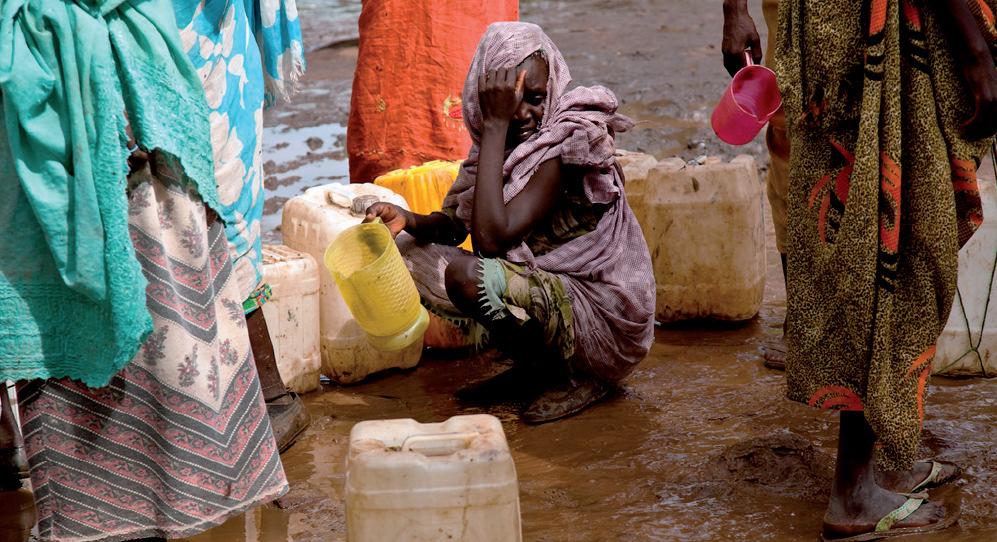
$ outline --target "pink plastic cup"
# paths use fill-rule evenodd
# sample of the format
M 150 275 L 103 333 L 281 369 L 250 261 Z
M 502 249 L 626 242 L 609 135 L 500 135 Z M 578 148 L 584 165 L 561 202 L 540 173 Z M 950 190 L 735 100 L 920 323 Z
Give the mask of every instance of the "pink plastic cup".
M 721 140 L 732 145 L 742 145 L 752 141 L 762 128 L 779 109 L 781 105 L 781 99 L 775 74 L 771 69 L 753 63 L 750 51 L 745 52 L 746 65 L 738 71 L 711 115 L 711 124 L 714 131 Z

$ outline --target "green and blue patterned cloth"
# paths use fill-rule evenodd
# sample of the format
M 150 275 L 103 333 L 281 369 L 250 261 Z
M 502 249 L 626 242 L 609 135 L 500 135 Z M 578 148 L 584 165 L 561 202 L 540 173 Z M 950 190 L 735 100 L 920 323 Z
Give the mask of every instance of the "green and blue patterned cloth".
M 289 97 L 305 67 L 300 26 L 294 0 L 173 0 L 184 49 L 203 80 L 209 108 L 215 160 L 215 173 L 222 205 L 221 212 L 234 261 L 234 270 L 244 295 L 248 296 L 261 282 L 261 225 L 264 203 L 262 157 L 262 132 L 263 108 Z

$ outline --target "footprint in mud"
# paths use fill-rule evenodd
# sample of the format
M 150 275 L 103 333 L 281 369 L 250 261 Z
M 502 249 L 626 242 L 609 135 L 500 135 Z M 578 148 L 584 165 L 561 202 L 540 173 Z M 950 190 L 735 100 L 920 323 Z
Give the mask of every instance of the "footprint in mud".
M 815 448 L 808 440 L 789 432 L 783 432 L 771 436 L 763 437 L 754 437 L 732 445 L 711 460 L 705 469 L 716 481 L 725 480 L 733 486 L 738 482 L 764 487 L 767 492 L 785 496 L 807 499 L 819 499 L 828 495 L 833 471 L 833 457 Z

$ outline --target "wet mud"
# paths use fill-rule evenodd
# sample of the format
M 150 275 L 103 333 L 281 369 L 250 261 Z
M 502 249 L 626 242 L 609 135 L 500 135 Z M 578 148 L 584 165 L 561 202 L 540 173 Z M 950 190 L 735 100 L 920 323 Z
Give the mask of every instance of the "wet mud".
M 519 475 L 525 540 L 535 541 L 675 540 L 679 541 L 816 540 L 830 484 L 836 427 L 834 414 L 814 411 L 784 399 L 783 374 L 763 368 L 758 347 L 782 319 L 783 295 L 777 269 L 769 270 L 769 292 L 761 317 L 742 326 L 717 329 L 705 323 L 659 329 L 651 355 L 624 384 L 624 393 L 573 418 L 542 426 L 526 426 L 518 420 L 518 405 L 497 405 L 490 409 L 462 408 L 452 394 L 467 382 L 491 375 L 504 367 L 490 354 L 461 360 L 429 355 L 416 369 L 389 373 L 352 387 L 327 386 L 305 398 L 315 423 L 282 458 L 293 489 L 276 503 L 234 520 L 191 541 L 318 541 L 346 539 L 343 494 L 345 459 L 350 427 L 361 420 L 411 417 L 421 421 L 439 421 L 456 414 L 488 412 L 502 419 Z M 933 380 L 922 455 L 957 462 L 965 471 L 962 481 L 931 495 L 963 510 L 960 526 L 945 533 L 910 540 L 990 540 L 997 536 L 997 450 L 997 381 L 993 380 Z
M 423 422 L 440 421 L 454 415 L 486 412 L 501 418 L 518 470 L 525 541 L 801 541 L 816 540 L 830 485 L 837 426 L 835 414 L 813 410 L 784 399 L 784 374 L 762 367 L 761 344 L 780 333 L 786 300 L 776 252 L 769 248 L 765 301 L 759 317 L 742 324 L 695 322 L 659 327 L 651 354 L 624 383 L 623 393 L 573 418 L 541 426 L 526 426 L 518 420 L 519 405 L 505 404 L 486 409 L 461 407 L 452 394 L 466 383 L 492 375 L 506 367 L 493 352 L 457 359 L 428 353 L 417 369 L 388 372 L 351 387 L 326 385 L 304 398 L 315 421 L 303 438 L 282 456 L 292 490 L 277 501 L 189 541 L 319 542 L 345 540 L 344 475 L 349 431 L 354 423 L 368 419 L 413 418 Z M 932 497 L 962 510 L 959 526 L 942 533 L 904 540 L 923 541 L 997 541 L 997 379 L 932 379 L 921 455 L 954 462 L 965 470 L 961 481 L 930 493 Z M 775 246 L 770 226 L 767 246 Z
M 515 459 L 520 483 L 524 538 L 530 541 L 781 541 L 816 540 L 830 484 L 837 427 L 835 414 L 815 411 L 785 399 L 784 375 L 762 367 L 760 345 L 781 332 L 786 296 L 767 214 L 769 254 L 765 302 L 758 317 L 743 324 L 686 323 L 659 328 L 649 358 L 625 381 L 623 393 L 573 418 L 542 426 L 526 426 L 518 420 L 518 405 L 498 405 L 487 410 L 464 408 L 453 399 L 454 390 L 504 368 L 492 354 L 455 359 L 429 354 L 416 369 L 390 372 L 350 387 L 328 386 L 304 397 L 314 421 L 302 439 L 282 456 L 292 489 L 285 497 L 194 538 L 190 542 L 346 540 L 343 495 L 345 459 L 351 425 L 362 420 L 411 417 L 428 423 L 459 414 L 487 412 L 501 418 Z M 753 154 L 763 167 L 767 160 L 761 138 L 737 150 L 720 144 L 707 126 L 709 111 L 727 83 L 718 51 L 722 20 L 719 1 L 586 0 L 522 1 L 522 19 L 542 24 L 565 54 L 576 83 L 607 85 L 619 94 L 622 110 L 639 121 L 635 130 L 619 137 L 619 147 L 651 153 L 658 157 Z M 344 134 L 356 48 L 348 45 L 310 52 L 308 74 L 294 103 L 266 113 L 267 240 L 279 241 L 279 210 L 284 200 L 318 183 L 345 181 Z M 932 379 L 921 455 L 954 462 L 964 469 L 962 480 L 931 495 L 961 509 L 960 525 L 942 533 L 905 539 L 912 541 L 997 541 L 997 380 L 947 380 Z M 764 34 L 759 0 L 749 2 Z M 311 18 L 309 28 L 322 28 L 321 19 Z

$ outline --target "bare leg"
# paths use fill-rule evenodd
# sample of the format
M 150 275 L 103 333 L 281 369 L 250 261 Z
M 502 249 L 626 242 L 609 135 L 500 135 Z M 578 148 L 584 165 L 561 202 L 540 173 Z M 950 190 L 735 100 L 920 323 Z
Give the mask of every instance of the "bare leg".
M 788 138 L 784 111 L 780 109 L 771 119 L 766 134 L 766 141 L 770 157 L 770 170 L 766 181 L 767 191 L 776 237 L 777 248 L 780 253 L 784 282 L 787 278 L 786 235 L 787 237 L 786 214 L 789 174 L 790 142 Z M 784 370 L 786 354 L 784 320 L 782 337 L 774 337 L 765 345 L 763 354 L 765 366 L 771 369 Z M 770 30 L 769 51 L 774 50 L 774 25 L 777 18 L 778 2 L 771 0 L 764 0 L 763 9 Z
M 9 396 L 7 384 L 3 381 L 0 385 L 0 491 L 17 489 L 22 486 L 21 480 L 28 476 L 28 469 L 23 452 L 23 442 L 13 414 L 12 407 Z
M 257 309 L 246 317 L 252 349 L 261 386 L 265 401 L 269 402 L 286 394 L 287 390 L 278 369 L 276 357 L 262 309 Z
M 839 439 L 836 465 L 829 504 L 824 519 L 824 534 L 829 538 L 840 538 L 873 531 L 879 520 L 904 503 L 907 497 L 882 489 L 875 481 L 874 448 L 876 437 L 866 421 L 862 412 L 842 412 L 840 416 Z M 896 524 L 895 528 L 926 526 L 940 521 L 944 516 L 944 508 L 931 502 L 923 504 L 912 516 Z
M 779 338 L 772 338 L 763 348 L 764 365 L 768 368 L 776 370 L 784 370 L 787 351 L 785 343 L 785 337 L 787 324 L 784 318 L 782 334 Z M 787 273 L 787 257 L 785 253 L 780 254 L 782 265 L 784 281 L 786 281 Z
M 537 346 L 543 344 L 542 332 L 535 325 L 520 325 L 507 319 L 497 320 L 485 314 L 479 300 L 479 286 L 480 278 L 477 258 L 468 256 L 455 259 L 447 268 L 445 274 L 445 283 L 448 296 L 456 308 L 484 325 L 488 330 L 498 348 L 518 362 L 531 363 L 538 357 Z
M 4 460 L 0 465 L 0 508 L 3 512 L 0 516 L 0 542 L 23 542 L 27 540 L 36 521 L 36 511 L 31 490 L 24 486 L 23 480 L 28 474 L 28 469 L 24 455 L 21 436 L 15 420 L 6 382 L 0 382 L 0 456 Z
M 310 417 L 300 397 L 287 389 L 280 375 L 273 346 L 262 309 L 258 309 L 247 316 L 247 323 L 251 344 L 262 391 L 278 448 L 282 452 L 289 448 L 297 438 L 310 424 Z

